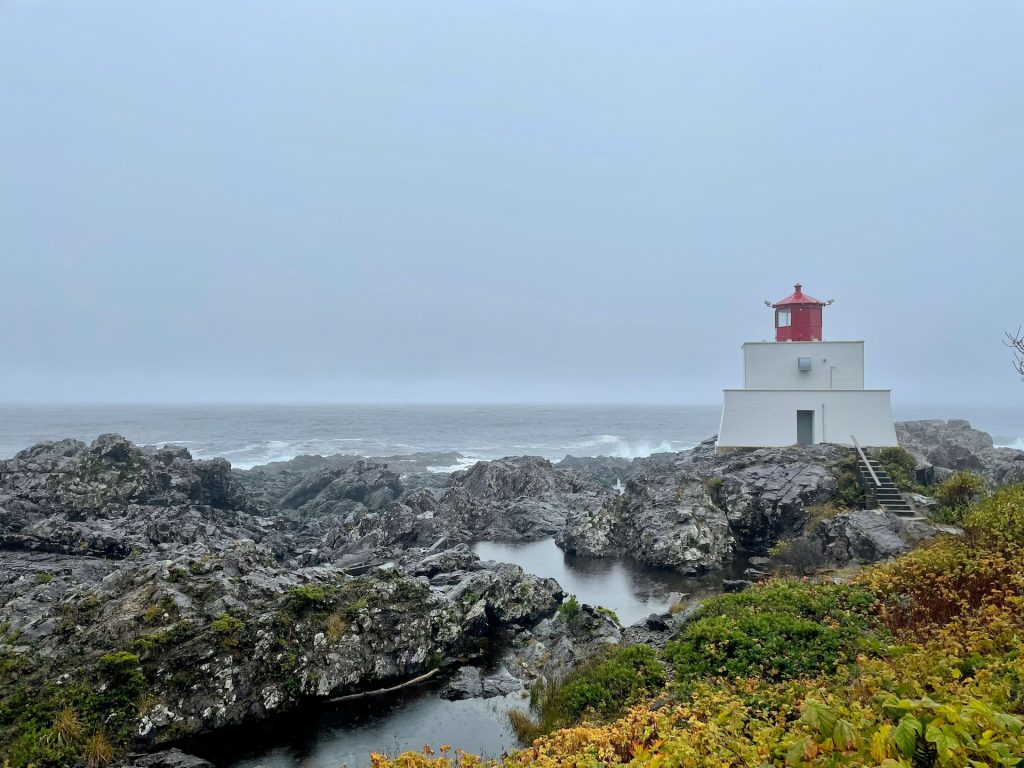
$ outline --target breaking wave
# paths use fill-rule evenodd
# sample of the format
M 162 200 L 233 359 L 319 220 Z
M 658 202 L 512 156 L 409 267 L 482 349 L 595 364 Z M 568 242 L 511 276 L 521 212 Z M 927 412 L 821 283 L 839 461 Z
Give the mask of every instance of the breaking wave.
M 996 447 L 1005 447 L 1014 449 L 1024 451 L 1024 438 L 1019 437 L 1015 438 L 996 438 L 994 442 Z
M 644 458 L 656 453 L 677 452 L 695 447 L 696 442 L 663 440 L 659 441 L 631 440 L 615 435 L 602 434 L 589 439 L 571 444 L 558 455 L 547 457 L 560 460 L 567 455 L 583 457 L 605 456 L 629 459 Z
M 238 445 L 225 440 L 207 442 L 195 440 L 153 441 L 152 445 L 176 445 L 188 448 L 194 459 L 221 457 L 228 460 L 234 468 L 244 470 L 274 462 L 288 461 L 302 455 L 339 455 L 389 457 L 406 456 L 425 451 L 443 451 L 435 447 L 427 448 L 404 443 L 366 440 L 359 438 L 329 438 L 298 440 L 254 440 Z M 492 460 L 515 455 L 538 455 L 556 462 L 568 456 L 585 457 L 603 456 L 628 459 L 643 458 L 656 453 L 675 452 L 695 447 L 695 442 L 664 440 L 632 440 L 617 435 L 602 434 L 561 444 L 520 444 L 463 447 L 453 446 L 444 449 L 461 453 L 462 457 L 454 464 L 427 466 L 429 472 L 448 473 L 465 469 L 482 460 Z

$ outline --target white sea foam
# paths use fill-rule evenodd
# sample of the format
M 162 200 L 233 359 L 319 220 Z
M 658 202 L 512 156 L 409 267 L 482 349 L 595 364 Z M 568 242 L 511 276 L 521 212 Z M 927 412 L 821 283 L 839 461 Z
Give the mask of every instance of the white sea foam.
M 218 455 L 230 461 L 233 468 L 242 469 L 250 469 L 255 466 L 278 461 L 287 461 L 297 456 L 295 444 L 277 439 L 246 444 L 240 448 L 218 451 Z
M 358 438 L 337 438 L 303 439 L 294 441 L 276 440 L 250 441 L 234 447 L 217 442 L 175 440 L 155 441 L 152 445 L 187 445 L 196 459 L 222 457 L 230 461 L 233 468 L 245 470 L 268 463 L 287 461 L 302 455 L 342 455 L 361 456 L 408 455 L 424 450 L 422 446 L 405 443 L 380 442 Z M 562 445 L 552 444 L 511 444 L 504 446 L 478 446 L 453 464 L 444 466 L 427 466 L 427 472 L 449 473 L 469 468 L 478 461 L 494 460 L 509 455 L 541 455 L 555 463 L 570 455 L 584 457 L 607 456 L 617 458 L 633 459 L 647 457 L 655 453 L 674 452 L 692 448 L 696 443 L 669 440 L 655 441 L 631 440 L 614 434 L 598 434 Z
M 1014 449 L 1024 451 L 1024 438 L 1018 437 L 1016 438 L 999 441 L 995 443 L 996 447 L 1005 447 Z
M 427 472 L 438 473 L 450 473 L 467 469 L 482 459 L 466 456 L 462 456 L 455 464 L 448 466 L 426 466 Z
M 573 443 L 559 455 L 555 457 L 558 461 L 568 455 L 589 457 L 604 456 L 629 459 L 644 458 L 656 453 L 677 452 L 695 447 L 696 443 L 664 440 L 658 442 L 629 440 L 616 435 L 608 435 L 602 434 L 586 440 Z

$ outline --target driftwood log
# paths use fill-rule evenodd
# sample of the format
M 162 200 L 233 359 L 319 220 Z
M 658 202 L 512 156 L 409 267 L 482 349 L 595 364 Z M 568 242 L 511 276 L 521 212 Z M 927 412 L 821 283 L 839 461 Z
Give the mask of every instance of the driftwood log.
M 438 667 L 424 674 L 404 682 L 395 686 L 371 691 L 366 691 L 328 699 L 330 703 L 359 699 L 379 695 L 391 693 L 424 682 L 433 677 L 440 671 Z

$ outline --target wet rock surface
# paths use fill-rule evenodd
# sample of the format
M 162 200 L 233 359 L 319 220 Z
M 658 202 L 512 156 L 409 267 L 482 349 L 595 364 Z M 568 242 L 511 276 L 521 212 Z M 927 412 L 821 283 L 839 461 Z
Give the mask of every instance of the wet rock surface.
M 564 596 L 558 584 L 506 563 L 483 563 L 465 546 L 416 547 L 417 524 L 430 521 L 432 501 L 403 490 L 397 476 L 381 465 L 359 461 L 347 467 L 315 470 L 282 494 L 278 508 L 254 499 L 225 461 L 195 462 L 184 449 L 143 449 L 110 434 L 88 446 L 75 441 L 43 444 L 0 463 L 0 601 L 0 652 L 19 661 L 18 684 L 32 688 L 54 679 L 92 683 L 104 655 L 124 654 L 146 677 L 146 703 L 134 728 L 138 746 L 154 747 L 191 735 L 271 715 L 305 702 L 393 684 L 449 663 L 495 632 L 525 630 L 553 614 Z
M 715 454 L 712 445 L 705 444 L 691 451 L 634 460 L 623 493 L 601 507 L 581 510 L 569 516 L 565 527 L 558 537 L 558 544 L 569 552 L 598 557 L 625 553 L 648 564 L 695 573 L 723 565 L 738 550 L 762 553 L 782 539 L 796 535 L 808 520 L 808 507 L 833 499 L 837 488 L 836 467 L 846 450 L 830 446 L 752 450 Z
M 576 666 L 608 646 L 621 643 L 624 631 L 614 614 L 601 608 L 583 604 L 575 611 L 570 612 L 562 610 L 538 623 L 528 631 L 518 634 L 514 640 L 509 670 L 514 674 L 527 682 L 542 677 L 550 680 L 562 678 Z
M 460 700 L 470 698 L 491 698 L 499 696 L 503 696 L 523 690 L 524 686 L 523 680 L 513 675 L 502 665 L 496 671 L 488 672 L 476 667 L 462 667 L 446 684 L 441 693 L 441 697 L 452 700 Z
M 941 480 L 950 473 L 958 471 L 971 471 L 983 476 L 992 487 L 1024 482 L 1024 451 L 1008 448 L 996 448 L 989 434 L 973 428 L 967 420 L 920 420 L 895 423 L 899 444 L 920 459 L 923 465 L 918 470 L 918 475 L 930 476 L 937 480 Z
M 211 763 L 195 756 L 185 753 L 177 749 L 172 749 L 146 754 L 132 755 L 116 765 L 125 768 L 214 768 Z
M 907 552 L 923 542 L 940 535 L 958 535 L 962 532 L 955 527 L 933 522 L 924 518 L 909 518 L 879 509 L 843 511 L 831 518 L 819 521 L 809 532 L 790 541 L 782 559 L 799 573 L 809 573 L 822 569 L 866 564 L 883 561 Z
M 453 538 L 466 541 L 481 538 L 492 540 L 528 540 L 550 537 L 562 531 L 567 516 L 599 508 L 614 496 L 614 491 L 587 477 L 565 468 L 556 467 L 546 459 L 526 456 L 505 458 L 497 461 L 479 462 L 468 470 L 454 473 L 450 476 L 446 490 L 437 503 L 437 516 L 446 533 Z

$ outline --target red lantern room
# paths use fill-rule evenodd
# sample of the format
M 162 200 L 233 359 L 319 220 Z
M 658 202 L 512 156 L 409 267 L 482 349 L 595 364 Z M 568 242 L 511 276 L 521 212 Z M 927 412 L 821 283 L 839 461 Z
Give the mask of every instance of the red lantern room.
M 789 296 L 773 304 L 769 303 L 775 310 L 776 341 L 820 341 L 822 337 L 822 308 L 831 302 L 824 302 L 803 293 L 801 284 L 794 285 L 795 291 Z

